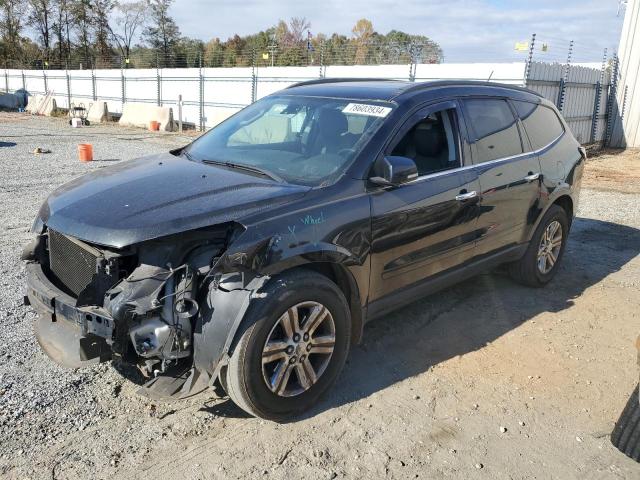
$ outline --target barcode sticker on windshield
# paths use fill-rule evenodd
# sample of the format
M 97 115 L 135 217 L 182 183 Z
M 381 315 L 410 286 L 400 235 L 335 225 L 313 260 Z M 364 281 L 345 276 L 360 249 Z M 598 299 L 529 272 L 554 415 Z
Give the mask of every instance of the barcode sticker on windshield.
M 360 115 L 380 117 L 383 118 L 387 116 L 392 110 L 392 108 L 388 107 L 381 106 L 368 104 L 350 103 L 342 110 L 344 113 Z

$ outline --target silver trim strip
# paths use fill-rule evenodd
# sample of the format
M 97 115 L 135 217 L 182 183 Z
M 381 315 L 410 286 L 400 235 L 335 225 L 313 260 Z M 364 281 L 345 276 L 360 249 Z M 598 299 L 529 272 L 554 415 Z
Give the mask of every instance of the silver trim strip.
M 489 161 L 477 164 L 466 165 L 461 167 L 455 168 L 421 176 L 416 179 L 409 182 L 407 184 L 418 182 L 424 179 L 436 178 L 444 175 L 481 167 L 510 161 L 519 157 L 527 156 L 540 155 L 542 152 L 556 143 L 563 137 L 566 132 L 564 132 L 551 142 L 545 146 L 536 150 Z

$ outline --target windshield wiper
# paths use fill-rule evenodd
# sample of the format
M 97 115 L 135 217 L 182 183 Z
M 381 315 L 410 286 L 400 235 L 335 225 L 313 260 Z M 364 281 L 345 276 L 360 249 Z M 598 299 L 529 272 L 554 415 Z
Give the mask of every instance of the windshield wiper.
M 256 166 L 252 166 L 244 164 L 239 164 L 231 162 L 226 162 L 215 160 L 206 159 L 201 161 L 206 164 L 210 164 L 224 166 L 235 169 L 248 171 L 259 174 L 263 176 L 267 177 L 279 182 L 285 182 L 282 178 L 272 172 L 268 171 Z

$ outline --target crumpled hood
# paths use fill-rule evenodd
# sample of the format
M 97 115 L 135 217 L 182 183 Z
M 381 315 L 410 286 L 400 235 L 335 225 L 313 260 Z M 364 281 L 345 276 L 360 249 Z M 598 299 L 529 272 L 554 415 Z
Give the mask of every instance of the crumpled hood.
M 67 183 L 52 193 L 40 209 L 40 219 L 53 230 L 93 243 L 117 248 L 168 235 L 231 221 L 239 221 L 244 217 L 294 200 L 304 195 L 311 188 L 280 183 L 240 171 L 194 162 L 167 153 L 139 158 L 98 170 Z

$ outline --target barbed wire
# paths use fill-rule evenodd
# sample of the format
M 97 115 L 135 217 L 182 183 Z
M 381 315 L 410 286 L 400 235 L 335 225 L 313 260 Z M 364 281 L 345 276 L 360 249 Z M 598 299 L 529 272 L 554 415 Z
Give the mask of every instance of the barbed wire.
M 295 66 L 328 66 L 375 65 L 486 62 L 500 62 L 527 61 L 528 50 L 485 50 L 461 51 L 445 56 L 437 44 L 432 42 L 416 43 L 381 43 L 367 42 L 362 44 L 325 41 L 321 43 L 292 45 L 271 45 L 255 47 L 246 46 L 238 50 L 227 48 L 202 48 L 182 49 L 166 53 L 146 48 L 135 47 L 128 56 L 112 51 L 104 55 L 85 55 L 76 49 L 63 61 L 58 58 L 4 59 L 4 69 L 69 70 L 93 69 L 196 68 Z M 570 40 L 553 36 L 539 35 L 536 40 L 531 60 L 563 64 L 567 62 Z M 604 48 L 597 48 L 582 42 L 572 42 L 571 63 L 601 63 Z
M 438 45 L 432 42 L 418 43 L 375 43 L 369 42 L 360 44 L 323 42 L 316 45 L 307 44 L 283 46 L 271 45 L 264 47 L 245 47 L 240 50 L 225 48 L 203 48 L 185 49 L 165 53 L 150 49 L 133 49 L 128 56 L 113 51 L 103 55 L 85 55 L 75 50 L 65 59 L 54 58 L 4 59 L 4 68 L 27 69 L 67 69 L 162 68 L 285 66 L 358 65 L 429 63 L 439 63 L 442 59 L 442 52 Z

